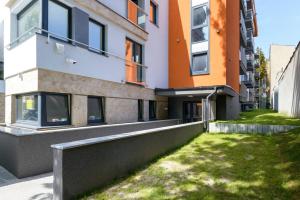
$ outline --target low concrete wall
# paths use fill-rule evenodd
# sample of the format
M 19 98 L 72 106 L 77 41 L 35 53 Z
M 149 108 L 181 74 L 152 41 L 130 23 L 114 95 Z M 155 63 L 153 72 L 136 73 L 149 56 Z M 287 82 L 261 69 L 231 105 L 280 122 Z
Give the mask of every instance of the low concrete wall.
M 53 144 L 68 142 L 85 139 L 131 132 L 150 129 L 167 126 L 175 125 L 179 124 L 179 120 L 165 120 L 161 121 L 144 122 L 112 125 L 107 125 L 91 127 L 75 128 L 61 129 L 59 130 L 43 131 L 36 132 L 17 129 L 4 128 L 0 128 L 0 164 L 12 173 L 19 178 L 22 178 L 40 174 L 50 172 L 53 170 L 52 165 L 53 156 L 51 146 Z
M 299 127 L 295 126 L 272 125 L 266 125 L 252 124 L 254 125 L 246 124 L 238 124 L 218 123 L 210 123 L 209 126 L 209 132 L 214 133 L 244 133 L 257 134 L 255 133 L 264 134 L 274 134 L 279 133 L 286 132 Z
M 186 143 L 193 138 L 203 132 L 203 122 L 186 124 L 143 131 L 85 140 L 62 144 L 53 145 L 54 155 L 54 200 L 64 200 L 71 199 L 81 194 L 106 185 L 116 179 L 124 176 L 169 151 Z

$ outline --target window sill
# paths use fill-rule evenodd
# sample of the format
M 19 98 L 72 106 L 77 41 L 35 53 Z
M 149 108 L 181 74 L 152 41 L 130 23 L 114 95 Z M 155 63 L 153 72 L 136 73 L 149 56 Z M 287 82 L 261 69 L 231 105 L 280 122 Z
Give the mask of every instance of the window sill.
M 141 87 L 145 87 L 146 84 L 143 82 L 132 82 L 126 81 L 126 84 L 137 86 Z

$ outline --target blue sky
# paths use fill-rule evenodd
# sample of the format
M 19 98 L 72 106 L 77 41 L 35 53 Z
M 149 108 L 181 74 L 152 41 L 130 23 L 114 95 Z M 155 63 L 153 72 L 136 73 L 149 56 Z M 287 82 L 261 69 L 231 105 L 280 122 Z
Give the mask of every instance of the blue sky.
M 257 13 L 259 28 L 259 35 L 256 41 L 256 46 L 261 47 L 267 56 L 269 55 L 269 48 L 270 44 L 279 44 L 296 45 L 300 40 L 300 0 L 286 0 L 282 1 L 278 0 L 256 0 L 256 5 Z

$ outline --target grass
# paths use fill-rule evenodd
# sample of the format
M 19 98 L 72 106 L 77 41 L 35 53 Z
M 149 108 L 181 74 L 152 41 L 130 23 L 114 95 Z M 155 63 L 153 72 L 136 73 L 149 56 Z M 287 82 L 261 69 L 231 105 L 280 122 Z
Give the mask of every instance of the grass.
M 287 134 L 272 136 L 249 135 L 233 134 L 202 134 L 187 145 L 168 156 L 162 158 L 157 161 L 146 168 L 127 178 L 87 196 L 82 199 L 86 200 L 153 199 L 162 200 L 189 199 L 187 200 L 200 199 L 208 200 L 221 199 L 265 199 L 288 200 L 299 199 L 300 195 L 300 128 Z
M 296 118 L 289 117 L 283 114 L 278 113 L 274 111 L 265 109 L 260 109 L 262 110 L 257 110 L 246 112 L 242 112 L 240 115 L 240 119 L 236 120 L 224 121 L 216 121 L 219 122 L 227 123 L 242 124 L 256 124 L 275 125 L 289 125 L 300 126 L 300 119 Z

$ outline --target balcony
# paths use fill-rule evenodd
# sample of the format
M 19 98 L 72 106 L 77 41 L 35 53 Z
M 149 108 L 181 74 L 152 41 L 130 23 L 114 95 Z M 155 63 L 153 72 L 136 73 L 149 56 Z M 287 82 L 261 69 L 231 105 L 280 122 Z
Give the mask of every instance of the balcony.
M 241 10 L 240 15 L 240 27 L 241 43 L 243 47 L 246 47 L 247 45 L 247 37 L 246 39 L 247 35 L 247 32 L 245 24 L 244 16 L 243 15 Z
M 245 0 L 240 0 L 240 7 L 242 12 L 245 17 L 246 15 L 247 10 L 246 5 L 247 5 Z
M 240 76 L 241 82 L 243 82 L 246 86 L 248 88 L 253 88 L 255 83 L 254 81 L 254 77 L 252 72 L 247 72 L 247 75 L 244 75 Z
M 253 12 L 252 10 L 248 10 L 246 16 L 245 20 L 246 24 L 246 28 L 249 29 L 253 30 L 254 28 L 254 21 Z
M 252 30 L 248 30 L 247 33 L 247 51 L 253 52 L 254 54 L 255 42 L 254 44 L 254 39 Z
M 66 73 L 79 75 L 98 79 L 111 81 L 121 83 L 130 82 L 145 85 L 145 73 L 146 67 L 142 65 L 133 62 L 129 63 L 126 59 L 122 48 L 116 48 L 112 54 L 112 52 L 97 50 L 87 45 L 68 38 L 63 38 L 40 28 L 34 28 L 18 38 L 6 47 L 5 59 L 8 66 L 11 66 L 5 72 L 5 77 L 12 76 L 22 72 L 36 68 L 41 68 Z
M 240 50 L 240 75 L 242 75 L 246 74 L 247 68 L 247 60 L 246 55 L 245 48 L 241 47 Z
M 240 102 L 244 103 L 247 102 L 247 97 L 248 93 L 247 92 L 247 88 L 243 82 L 240 84 Z
M 127 12 L 127 19 L 133 23 L 134 24 L 138 26 L 143 29 L 145 29 L 146 21 L 147 14 L 146 14 L 145 10 L 136 3 L 137 1 L 128 0 L 127 7 L 128 5 Z

